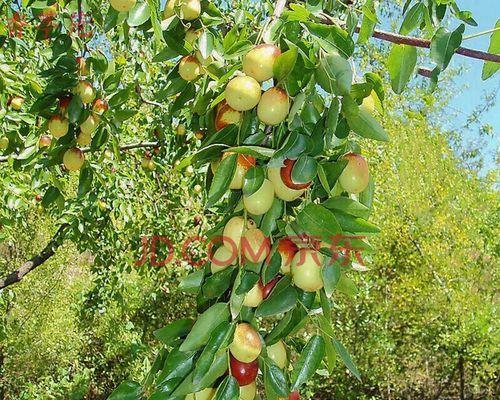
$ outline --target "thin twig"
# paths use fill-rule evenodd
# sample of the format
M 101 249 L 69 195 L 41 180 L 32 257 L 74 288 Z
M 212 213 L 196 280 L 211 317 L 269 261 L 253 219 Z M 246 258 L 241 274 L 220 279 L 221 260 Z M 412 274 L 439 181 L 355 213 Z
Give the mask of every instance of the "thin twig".
M 500 27 L 495 27 L 497 28 L 494 28 L 480 32 L 473 34 L 465 36 L 463 38 L 464 41 L 467 40 L 471 39 L 492 33 L 500 30 Z
M 141 142 L 124 145 L 119 147 L 119 151 L 123 151 L 142 148 L 152 148 L 160 146 L 160 144 L 157 140 L 156 142 Z M 17 159 L 18 155 L 12 155 L 10 156 L 4 156 L 0 157 L 0 162 L 6 162 L 11 158 L 15 160 Z M 85 147 L 80 150 L 84 153 L 88 153 L 92 151 L 93 150 L 89 147 Z
M 165 107 L 163 104 L 152 101 L 144 98 L 143 96 L 141 87 L 137 85 L 135 89 L 136 92 L 140 99 L 142 103 L 162 108 Z

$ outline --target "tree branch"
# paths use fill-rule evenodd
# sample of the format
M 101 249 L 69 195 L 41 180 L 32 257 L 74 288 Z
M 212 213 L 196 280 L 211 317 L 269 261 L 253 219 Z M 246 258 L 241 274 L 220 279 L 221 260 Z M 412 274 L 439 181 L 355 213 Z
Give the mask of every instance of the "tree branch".
M 404 44 L 422 48 L 430 48 L 431 40 L 408 36 L 401 35 L 399 34 L 375 29 L 371 37 L 397 44 Z M 500 63 L 500 55 L 472 49 L 464 47 L 459 47 L 455 53 L 470 58 Z M 329 15 L 324 12 L 320 14 L 320 22 L 327 25 L 340 25 Z M 356 34 L 360 32 L 360 28 L 358 25 L 355 29 Z
M 12 272 L 0 280 L 0 290 L 20 281 L 25 276 L 42 264 L 55 254 L 56 249 L 61 245 L 64 231 L 68 226 L 68 224 L 62 224 L 56 233 L 44 249 L 38 254 L 22 265 L 16 270 Z
M 134 149 L 147 148 L 153 148 L 159 146 L 159 142 L 137 142 L 139 143 L 134 143 L 126 145 L 120 146 L 119 149 L 121 151 L 125 151 Z M 81 149 L 83 153 L 87 153 L 91 151 L 91 147 L 86 147 L 88 148 L 83 148 Z
M 145 148 L 153 148 L 158 146 L 161 144 L 158 142 L 137 142 L 139 143 L 134 143 L 126 145 L 120 146 L 119 149 L 121 151 L 125 151 L 134 149 Z M 1 156 L 0 158 L 0 162 L 7 162 L 10 158 L 17 159 L 17 155 L 13 155 L 15 156 Z M 91 152 L 91 148 L 90 147 L 86 147 L 81 149 L 83 153 L 87 153 Z
M 422 48 L 430 48 L 431 42 L 430 40 L 420 38 L 405 36 L 398 34 L 375 29 L 372 36 L 378 39 L 398 44 L 405 44 Z M 463 47 L 459 47 L 456 51 L 456 54 L 475 59 L 500 63 L 500 55 Z M 356 32 L 359 32 L 359 28 L 356 28 Z
M 287 4 L 287 0 L 278 0 L 276 3 L 276 5 L 273 14 L 271 18 L 271 21 L 279 19 L 279 18 L 283 12 Z

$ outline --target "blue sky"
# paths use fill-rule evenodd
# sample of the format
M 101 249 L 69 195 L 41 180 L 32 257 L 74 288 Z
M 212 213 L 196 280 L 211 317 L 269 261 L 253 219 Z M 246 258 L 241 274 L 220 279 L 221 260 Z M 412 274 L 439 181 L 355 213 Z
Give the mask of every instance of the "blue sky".
M 500 103 L 500 71 L 486 81 L 482 81 L 481 77 L 483 65 L 483 61 L 455 55 L 450 64 L 449 69 L 458 69 L 462 72 L 454 79 L 453 84 L 446 87 L 452 87 L 451 100 L 445 111 L 445 118 L 439 122 L 443 128 L 454 133 L 458 132 L 464 144 L 477 143 L 480 136 L 480 127 L 487 125 L 492 127 L 492 136 L 483 136 L 481 141 L 480 152 L 484 159 L 484 165 L 479 175 L 483 175 L 496 168 L 496 155 L 500 142 L 500 104 L 496 104 L 487 112 L 481 114 L 478 124 L 474 125 L 467 129 L 463 129 L 473 111 L 484 104 L 483 99 L 486 94 L 496 93 L 496 103 Z M 478 23 L 478 27 L 466 25 L 464 37 L 485 31 L 494 28 L 497 20 L 500 16 L 500 0 L 457 0 L 457 3 L 462 10 L 472 11 L 474 18 Z M 488 51 L 491 33 L 463 41 L 462 46 L 484 51 Z M 382 20 L 381 29 L 394 30 L 393 21 Z M 426 58 L 421 65 L 432 68 L 428 50 L 423 50 Z M 450 21 L 449 30 L 455 29 L 460 23 L 454 16 Z M 425 79 L 420 76 L 414 79 Z M 400 16 L 398 26 L 402 20 Z M 381 8 L 385 4 L 381 2 Z M 438 86 L 438 90 L 444 90 Z
M 450 66 L 455 67 L 463 66 L 465 72 L 456 79 L 457 89 L 450 105 L 450 112 L 454 112 L 453 120 L 444 124 L 448 127 L 453 128 L 464 125 L 467 118 L 474 109 L 481 104 L 481 98 L 486 93 L 490 93 L 500 87 L 500 71 L 487 81 L 482 81 L 481 76 L 483 61 L 472 59 L 456 55 L 453 59 Z M 458 0 L 458 4 L 462 9 L 472 11 L 475 19 L 478 23 L 478 27 L 467 26 L 465 35 L 469 35 L 487 30 L 494 27 L 497 19 L 500 18 L 500 0 Z M 500 98 L 500 92 L 497 92 L 497 104 L 480 118 L 481 124 L 490 124 L 493 128 L 493 135 L 489 138 L 483 151 L 486 160 L 484 172 L 496 167 L 495 154 L 500 142 Z M 490 34 L 464 41 L 462 46 L 487 51 L 489 44 Z M 478 137 L 478 130 L 475 126 L 471 130 L 462 132 L 466 140 L 472 140 Z

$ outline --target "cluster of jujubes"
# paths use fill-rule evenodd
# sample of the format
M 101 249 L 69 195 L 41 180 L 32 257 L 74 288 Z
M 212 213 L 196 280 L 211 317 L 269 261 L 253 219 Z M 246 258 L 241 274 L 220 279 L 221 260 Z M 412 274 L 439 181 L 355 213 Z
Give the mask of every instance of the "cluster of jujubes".
M 240 400 L 254 400 L 257 396 L 257 381 L 261 375 L 265 383 L 271 367 L 275 376 L 281 376 L 284 387 L 275 382 L 276 398 L 298 400 L 301 382 L 289 382 L 289 361 L 292 356 L 285 343 L 288 332 L 269 339 L 269 332 L 258 330 L 259 316 L 281 314 L 261 312 L 280 290 L 297 303 L 299 295 L 312 302 L 319 291 L 324 296 L 327 283 L 323 272 L 331 245 L 327 240 L 308 237 L 293 238 L 287 235 L 286 226 L 304 206 L 315 205 L 319 186 L 325 185 L 318 177 L 319 163 L 325 171 L 332 163 L 338 172 L 322 199 L 337 196 L 351 201 L 367 189 L 370 179 L 368 165 L 357 146 L 345 146 L 333 156 L 321 149 L 315 153 L 308 145 L 292 152 L 284 146 L 287 136 L 302 135 L 301 129 L 293 128 L 291 111 L 298 94 L 290 95 L 282 71 L 281 60 L 290 58 L 290 47 L 286 56 L 276 44 L 267 43 L 251 45 L 237 58 L 230 58 L 235 72 L 227 73 L 227 60 L 216 51 L 206 49 L 207 34 L 213 35 L 202 21 L 202 4 L 197 0 L 169 0 L 163 11 L 163 22 L 174 26 L 187 44 L 172 74 L 183 86 L 196 92 L 215 87 L 208 103 L 209 112 L 195 111 L 189 116 L 174 114 L 176 140 L 185 137 L 191 127 L 194 137 L 202 142 L 200 153 L 209 154 L 200 162 L 190 165 L 189 157 L 174 164 L 175 168 L 184 170 L 185 176 L 193 176 L 198 166 L 203 165 L 207 174 L 208 209 L 220 202 L 236 199 L 216 232 L 220 238 L 210 250 L 210 260 L 202 269 L 202 277 L 195 281 L 202 286 L 198 300 L 203 315 L 182 336 L 187 336 L 179 347 L 172 350 L 187 358 L 192 350 L 197 351 L 192 372 L 173 393 L 187 400 L 207 400 L 226 397 L 222 394 L 237 383 Z M 342 119 L 340 103 L 342 96 L 349 97 L 341 109 L 347 119 L 357 115 L 358 109 L 371 116 L 375 106 L 369 97 L 352 99 L 348 96 L 352 81 L 351 67 L 345 58 L 335 53 L 330 59 L 336 68 L 346 69 L 340 83 L 326 75 L 318 75 L 319 83 L 329 89 L 338 105 L 335 120 Z M 246 129 L 244 124 L 254 126 L 261 136 L 248 144 L 238 136 L 228 140 L 225 135 Z M 112 7 L 121 12 L 131 10 L 136 4 L 135 0 L 111 0 Z M 204 299 L 204 283 L 223 288 L 217 294 Z M 210 368 L 219 368 L 209 383 L 201 384 L 203 374 L 209 374 Z M 144 155 L 143 167 L 154 169 L 149 149 Z M 277 256 L 279 261 L 274 263 L 272 276 L 262 273 Z M 275 227 L 270 229 L 263 221 L 273 217 Z M 216 82 L 219 71 L 225 75 L 223 82 Z M 216 367 L 216 356 L 222 357 L 222 367 Z M 197 184 L 193 189 L 197 195 L 203 189 Z M 221 318 L 218 324 L 211 324 L 210 319 Z M 192 335 L 205 335 L 203 341 Z M 302 141 L 312 141 L 303 134 Z M 323 142 L 326 133 L 316 140 Z M 273 207 L 281 210 L 272 215 Z M 215 316 L 209 313 L 218 310 Z
M 53 115 L 48 119 L 47 126 L 47 130 L 53 138 L 58 139 L 65 137 L 70 130 L 71 123 L 68 116 L 68 110 L 72 101 L 74 96 L 78 96 L 81 103 L 84 109 L 82 115 L 86 116 L 83 120 L 75 123 L 75 145 L 66 150 L 63 156 L 63 163 L 68 171 L 77 171 L 81 169 L 85 161 L 85 155 L 80 148 L 91 145 L 93 135 L 97 128 L 100 122 L 102 114 L 108 110 L 108 104 L 104 99 L 96 98 L 96 91 L 91 82 L 82 77 L 78 82 L 71 92 L 61 94 L 59 97 L 59 103 L 57 113 Z M 52 144 L 52 138 L 44 133 L 39 139 L 39 148 L 50 147 Z M 84 59 L 80 57 L 76 60 L 79 67 L 79 71 L 82 76 L 86 74 L 87 70 Z
M 212 253 L 210 268 L 212 275 L 238 264 L 261 263 L 267 260 L 271 251 L 271 238 L 267 237 L 250 216 L 259 217 L 268 212 L 277 198 L 286 202 L 293 202 L 305 194 L 312 182 L 295 182 L 292 175 L 296 159 L 285 159 L 282 167 L 265 166 L 267 174 L 259 188 L 252 194 L 242 196 L 242 206 L 245 214 L 231 217 L 223 228 L 221 245 Z M 242 71 L 230 80 L 226 87 L 223 100 L 216 107 L 214 126 L 218 132 L 230 125 L 240 125 L 244 114 L 257 106 L 257 118 L 267 126 L 277 125 L 284 121 L 289 113 L 291 101 L 283 87 L 272 87 L 262 94 L 261 82 L 268 81 L 273 78 L 273 64 L 281 52 L 274 44 L 257 45 L 243 57 Z M 310 247 L 298 246 L 291 238 L 281 238 L 276 249 L 281 258 L 280 274 L 264 285 L 260 279 L 246 292 L 242 305 L 249 308 L 256 308 L 266 300 L 283 275 L 291 275 L 293 284 L 305 292 L 315 292 L 324 287 L 321 270 L 325 256 L 320 251 L 321 247 L 329 248 L 331 243 L 319 242 Z M 241 323 L 236 326 L 233 342 L 230 346 L 230 374 L 235 377 L 240 386 L 240 399 L 251 400 L 255 398 L 259 364 L 257 360 L 262 350 L 261 336 L 250 323 Z M 340 160 L 345 161 L 346 165 L 338 179 L 342 189 L 349 193 L 358 194 L 365 190 L 369 182 L 368 166 L 364 157 L 354 153 L 346 153 Z M 236 154 L 236 166 L 229 185 L 229 190 L 242 190 L 249 170 L 257 165 L 257 158 L 248 154 Z M 204 72 L 204 67 L 196 55 L 184 57 L 179 64 L 179 75 L 187 81 L 197 80 Z M 281 340 L 266 348 L 267 356 L 281 368 L 287 368 L 288 358 L 285 344 Z M 211 399 L 216 393 L 216 388 L 209 388 L 191 395 L 185 399 Z M 222 160 L 235 153 L 224 152 L 220 160 L 211 162 L 212 173 L 216 174 Z M 290 399 L 299 399 L 297 391 L 290 393 Z

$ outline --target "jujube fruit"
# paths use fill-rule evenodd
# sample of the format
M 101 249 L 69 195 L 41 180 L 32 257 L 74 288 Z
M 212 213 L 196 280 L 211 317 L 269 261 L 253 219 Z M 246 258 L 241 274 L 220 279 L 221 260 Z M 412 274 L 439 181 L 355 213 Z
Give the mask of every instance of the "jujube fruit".
M 263 44 L 255 47 L 246 54 L 243 59 L 243 72 L 247 75 L 255 79 L 260 82 L 270 80 L 273 76 L 273 67 L 276 59 L 281 53 L 279 48 L 271 44 Z
M 247 111 L 252 109 L 258 104 L 261 97 L 261 88 L 259 83 L 253 78 L 249 76 L 238 76 L 231 80 L 226 87 L 225 92 L 225 97 L 226 101 L 230 107 L 237 111 Z
M 77 148 L 70 148 L 64 153 L 63 158 L 63 163 L 67 169 L 67 170 L 71 171 L 75 171 L 79 170 L 83 166 L 85 159 L 83 152 Z
M 237 360 L 245 363 L 249 363 L 257 359 L 262 350 L 262 342 L 259 334 L 249 323 L 241 323 L 236 326 L 233 340 L 230 346 L 230 352 Z
M 322 276 L 322 269 L 324 257 L 319 251 L 313 249 L 305 248 L 299 250 L 292 260 L 291 269 L 294 284 L 301 289 L 307 292 L 314 292 L 324 287 Z
M 267 212 L 272 206 L 274 199 L 274 186 L 268 179 L 264 179 L 264 180 L 260 188 L 254 193 L 249 196 L 243 196 L 243 203 L 246 210 L 250 213 L 254 215 L 261 215 Z
M 290 109 L 290 100 L 284 89 L 273 87 L 268 90 L 262 95 L 257 108 L 257 116 L 265 125 L 278 125 L 286 119 Z
M 242 236 L 241 241 L 241 249 L 242 253 L 246 260 L 255 263 L 261 263 L 266 259 L 270 252 L 270 241 L 259 228 L 252 228 L 245 231 Z
M 256 380 L 258 372 L 259 366 L 257 360 L 247 363 L 239 361 L 235 357 L 231 355 L 230 358 L 230 372 L 233 377 L 237 380 L 240 386 L 245 386 L 250 384 Z
M 116 11 L 121 12 L 126 12 L 130 10 L 135 6 L 136 2 L 136 0 L 110 0 L 111 5 Z
M 361 155 L 353 153 L 348 153 L 342 157 L 342 160 L 346 160 L 348 162 L 341 174 L 339 178 L 339 182 L 343 189 L 349 193 L 358 194 L 366 189 L 369 183 L 369 178 L 370 178 L 368 166 L 366 159 Z

